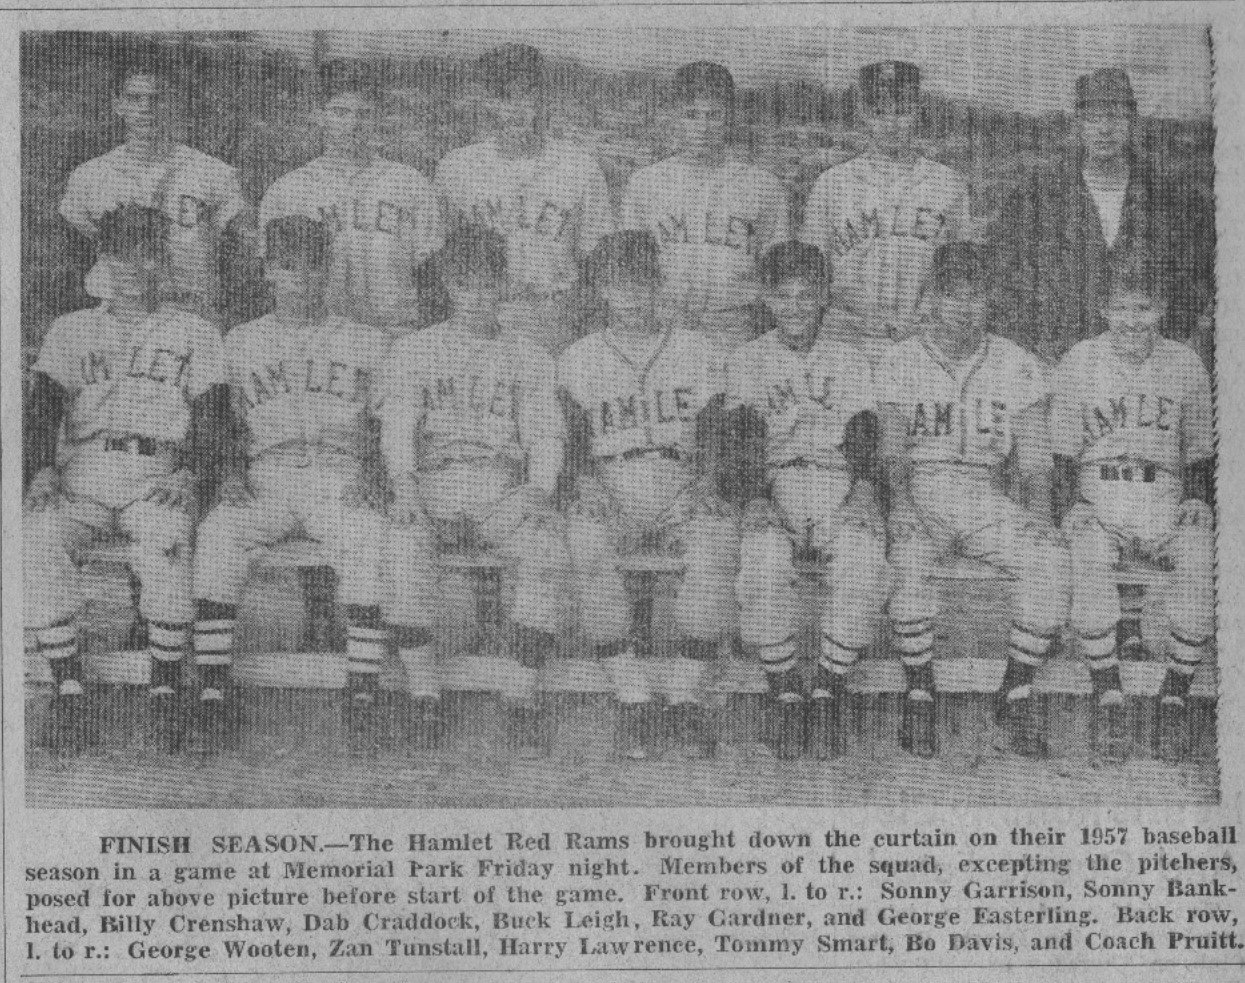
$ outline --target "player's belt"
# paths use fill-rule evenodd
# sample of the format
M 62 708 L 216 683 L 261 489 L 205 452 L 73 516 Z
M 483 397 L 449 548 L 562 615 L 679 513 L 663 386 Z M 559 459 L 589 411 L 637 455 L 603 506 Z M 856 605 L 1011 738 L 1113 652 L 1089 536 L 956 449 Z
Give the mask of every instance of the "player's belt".
M 618 460 L 627 461 L 650 457 L 675 461 L 681 461 L 683 456 L 677 448 L 667 447 L 647 447 L 643 448 L 635 448 L 613 455 L 604 456 L 599 459 L 604 462 Z
M 795 469 L 799 470 L 810 469 L 843 471 L 844 469 L 840 467 L 805 457 L 797 457 L 787 461 L 769 464 L 769 468 L 776 470 Z
M 1123 465 L 1104 464 L 1099 467 L 1100 480 L 1113 482 L 1117 481 L 1132 482 L 1155 483 L 1158 469 L 1154 464 Z
M 104 450 L 110 452 L 118 452 L 150 457 L 159 455 L 166 445 L 166 443 L 155 438 L 140 436 L 129 436 L 125 437 L 104 437 Z

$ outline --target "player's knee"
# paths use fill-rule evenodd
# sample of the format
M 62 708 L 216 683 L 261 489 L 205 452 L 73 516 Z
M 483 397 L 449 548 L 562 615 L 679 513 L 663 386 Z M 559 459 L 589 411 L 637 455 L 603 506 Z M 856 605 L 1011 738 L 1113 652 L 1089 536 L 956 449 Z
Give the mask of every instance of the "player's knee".
M 844 527 L 837 535 L 833 547 L 833 551 L 836 561 L 847 563 L 856 579 L 872 581 L 882 576 L 887 567 L 887 554 L 885 540 L 878 532 L 858 524 L 852 524 Z
M 609 531 L 603 523 L 583 515 L 572 515 L 568 520 L 567 527 L 570 561 L 578 574 L 599 569 L 609 564 L 614 553 Z
M 1064 517 L 1061 528 L 1069 539 L 1104 535 L 1104 531 L 1092 507 L 1087 503 L 1081 502 L 1074 505 Z

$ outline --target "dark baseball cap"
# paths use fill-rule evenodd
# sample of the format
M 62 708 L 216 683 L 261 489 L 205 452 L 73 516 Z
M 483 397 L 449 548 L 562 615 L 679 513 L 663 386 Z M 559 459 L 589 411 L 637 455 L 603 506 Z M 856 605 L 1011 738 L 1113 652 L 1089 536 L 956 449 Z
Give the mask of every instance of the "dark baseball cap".
M 480 57 L 477 66 L 482 81 L 489 94 L 496 98 L 504 98 L 512 84 L 519 83 L 530 89 L 541 89 L 544 79 L 544 59 L 542 53 L 534 46 L 518 43 L 508 43 L 491 50 Z
M 730 104 L 734 102 L 735 86 L 733 78 L 729 70 L 720 64 L 708 61 L 700 61 L 682 66 L 675 72 L 673 80 L 673 92 L 675 100 L 679 102 L 689 102 L 697 98 L 714 98 Z
M 325 223 L 303 215 L 288 215 L 271 220 L 265 227 L 265 258 L 275 265 L 283 265 L 291 261 L 301 262 L 312 268 L 320 269 L 327 265 L 331 238 L 330 230 Z
M 589 255 L 587 262 L 587 273 L 591 283 L 600 284 L 619 279 L 629 279 L 655 283 L 661 276 L 658 258 L 658 244 L 650 232 L 635 230 L 627 230 L 608 235 L 601 240 Z
M 799 280 L 818 285 L 829 283 L 831 276 L 830 266 L 821 251 L 814 246 L 794 240 L 789 240 L 773 246 L 763 255 L 758 264 L 758 277 L 764 287 L 771 288 L 790 280 Z
M 934 252 L 929 279 L 931 287 L 940 292 L 946 292 L 961 284 L 969 284 L 978 292 L 987 288 L 989 273 L 989 265 L 984 249 L 974 242 L 958 241 L 940 245 Z
M 883 103 L 891 102 L 909 108 L 918 101 L 920 90 L 920 72 L 918 66 L 907 61 L 887 60 L 865 65 L 859 72 L 859 86 L 862 100 L 866 106 L 873 107 Z
M 1125 70 L 1118 68 L 1103 68 L 1077 78 L 1075 90 L 1076 110 L 1082 110 L 1092 105 L 1122 105 L 1131 110 L 1136 110 L 1136 103 L 1129 76 Z
M 160 210 L 132 203 L 126 203 L 103 214 L 98 223 L 98 241 L 100 253 L 120 257 L 132 256 L 138 253 L 154 253 L 164 250 L 172 221 Z

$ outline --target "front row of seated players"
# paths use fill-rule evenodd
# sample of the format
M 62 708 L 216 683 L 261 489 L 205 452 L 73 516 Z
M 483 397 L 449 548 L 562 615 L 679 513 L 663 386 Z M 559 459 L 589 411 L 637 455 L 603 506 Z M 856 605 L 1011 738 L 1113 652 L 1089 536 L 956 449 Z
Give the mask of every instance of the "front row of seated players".
M 934 754 L 933 624 L 938 595 L 929 575 L 953 552 L 991 563 L 1013 577 L 1013 625 L 999 706 L 1017 752 L 1041 753 L 1043 742 L 1030 710 L 1032 678 L 1069 615 L 1089 662 L 1103 735 L 1121 738 L 1119 650 L 1135 645 L 1138 626 L 1122 621 L 1110 569 L 1121 551 L 1169 561 L 1170 664 L 1160 696 L 1159 753 L 1181 756 L 1189 680 L 1213 629 L 1212 438 L 1209 377 L 1191 352 L 1157 338 L 1164 300 L 1143 266 L 1119 271 L 1103 313 L 1109 331 L 1075 348 L 1057 370 L 1053 394 L 1042 363 L 986 331 L 986 270 L 974 246 L 941 246 L 920 304 L 921 332 L 892 347 L 859 345 L 857 321 L 825 303 L 829 272 L 816 248 L 784 242 L 762 261 L 760 295 L 777 327 L 737 351 L 726 371 L 701 334 L 661 323 L 656 245 L 645 232 L 611 235 L 593 252 L 588 272 L 606 307 L 606 327 L 574 344 L 557 361 L 499 330 L 495 314 L 504 291 L 505 245 L 491 231 L 465 228 L 448 241 L 440 264 L 454 311 L 445 323 L 398 340 L 323 312 L 328 230 L 303 216 L 274 220 L 265 231 L 276 311 L 221 338 L 205 321 L 159 302 L 168 221 L 154 211 L 127 205 L 101 222 L 101 253 L 118 288 L 106 305 L 57 320 L 35 366 L 31 407 L 48 426 L 33 428 L 25 528 L 28 621 L 54 670 L 53 721 L 78 736 L 84 697 L 77 646 L 76 549 L 100 533 L 126 533 L 151 641 L 151 708 L 169 747 L 175 744 L 181 661 L 194 597 L 199 720 L 210 743 L 227 735 L 232 632 L 249 550 L 298 530 L 319 540 L 339 575 L 348 624 L 347 720 L 352 733 L 370 739 L 380 662 L 395 635 L 411 695 L 435 703 L 440 688 L 431 644 L 440 551 L 485 548 L 510 556 L 518 664 L 507 677 L 512 734 L 520 747 L 538 748 L 544 726 L 536 676 L 564 625 L 566 582 L 571 581 L 581 632 L 612 668 L 626 754 L 642 756 L 641 708 L 662 690 L 691 749 L 708 744 L 703 708 L 710 661 L 739 635 L 758 650 L 780 712 L 780 753 L 834 754 L 845 676 L 875 636 L 885 602 L 908 680 L 900 741 L 916 755 Z M 635 654 L 620 557 L 641 550 L 678 554 L 676 621 L 683 656 L 656 672 Z M 827 562 L 820 653 L 807 685 L 794 647 L 801 561 Z M 190 559 L 197 479 L 223 474 L 221 501 L 199 528 L 192 588 Z M 1050 519 L 1052 470 L 1070 549 Z M 721 448 L 760 448 L 759 461 L 720 459 Z M 744 516 L 718 489 L 746 488 Z M 871 459 L 880 417 L 882 469 Z M 225 412 L 227 380 L 239 412 Z

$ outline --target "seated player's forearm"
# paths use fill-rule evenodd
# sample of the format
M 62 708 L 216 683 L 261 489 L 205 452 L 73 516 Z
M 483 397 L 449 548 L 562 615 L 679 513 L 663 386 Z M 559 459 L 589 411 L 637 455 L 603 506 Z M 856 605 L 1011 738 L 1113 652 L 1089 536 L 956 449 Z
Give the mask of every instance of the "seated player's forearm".
M 1020 504 L 1027 509 L 1040 515 L 1050 517 L 1051 511 L 1053 480 L 1053 470 L 1021 471 L 1016 482 L 1016 497 Z
M 1188 499 L 1197 499 L 1213 506 L 1215 502 L 1215 457 L 1212 456 L 1189 464 L 1184 469 L 1183 475 L 1184 497 Z
M 30 396 L 26 411 L 28 424 L 24 429 L 23 454 L 23 492 L 27 488 L 35 475 L 54 464 L 56 459 L 56 442 L 64 413 L 66 400 L 64 390 L 46 374 L 36 373 L 32 384 Z

